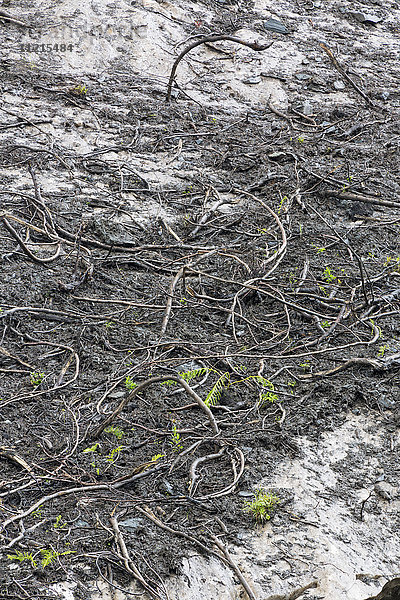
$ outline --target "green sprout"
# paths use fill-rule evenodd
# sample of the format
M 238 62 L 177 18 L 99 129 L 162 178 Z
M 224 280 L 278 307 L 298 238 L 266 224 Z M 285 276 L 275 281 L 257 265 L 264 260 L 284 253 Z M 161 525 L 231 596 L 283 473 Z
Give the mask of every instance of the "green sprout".
M 10 555 L 6 555 L 9 560 L 15 560 L 22 563 L 26 561 L 29 562 L 32 567 L 32 568 L 36 568 L 37 564 L 31 552 L 22 552 L 16 549 L 15 554 Z
M 35 371 L 30 373 L 30 382 L 34 387 L 40 386 L 45 376 L 45 374 L 41 372 L 35 372 Z
M 105 430 L 104 429 L 105 433 L 110 433 L 114 435 L 117 439 L 121 440 L 125 432 L 123 430 L 116 426 L 112 426 L 110 425 Z
M 326 266 L 322 275 L 323 279 L 329 283 L 333 282 L 336 278 L 336 276 L 332 273 L 331 269 L 327 266 Z
M 260 394 L 260 398 L 259 405 L 261 407 L 267 402 L 273 403 L 278 400 L 278 396 L 275 392 L 275 390 L 274 386 L 271 381 L 263 379 L 265 380 L 261 383 L 263 384 L 262 390 Z
M 172 430 L 170 443 L 176 453 L 183 449 L 183 447 L 181 443 L 181 437 L 178 431 L 177 430 L 176 424 L 174 422 L 172 429 Z
M 280 501 L 279 497 L 262 489 L 258 489 L 254 494 L 254 498 L 250 501 L 245 501 L 243 510 L 252 514 L 256 521 L 260 523 L 270 520 L 272 512 L 275 510 L 276 506 Z
M 67 525 L 64 521 L 63 523 L 62 516 L 60 515 L 58 515 L 54 524 L 53 525 L 54 528 L 57 529 L 62 529 L 66 527 L 67 527 Z
M 378 357 L 383 358 L 386 351 L 387 349 L 388 351 L 389 347 L 386 343 L 385 345 L 380 346 L 377 355 Z
M 132 390 L 137 387 L 138 384 L 134 382 L 131 376 L 127 376 L 125 380 L 125 385 L 126 389 Z
M 124 448 L 124 446 L 119 446 L 117 447 L 112 449 L 110 453 L 106 457 L 107 462 L 109 462 L 114 463 L 115 461 L 119 456 L 121 452 Z

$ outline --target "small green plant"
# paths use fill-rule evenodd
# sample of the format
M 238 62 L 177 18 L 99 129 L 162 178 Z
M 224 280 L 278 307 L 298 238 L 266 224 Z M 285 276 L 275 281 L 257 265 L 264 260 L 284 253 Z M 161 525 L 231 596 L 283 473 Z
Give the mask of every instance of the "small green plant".
M 229 373 L 225 372 L 219 377 L 217 381 L 211 389 L 208 394 L 204 402 L 205 402 L 206 406 L 215 406 L 221 398 L 223 391 L 229 383 L 230 378 Z
M 390 267 L 394 271 L 398 273 L 400 272 L 400 258 L 399 256 L 395 258 L 388 256 L 384 264 L 385 267 Z
M 99 445 L 99 443 L 95 443 L 93 446 L 86 448 L 83 451 L 83 453 L 87 453 L 96 452 Z
M 156 462 L 160 459 L 165 457 L 165 454 L 156 454 L 158 455 L 154 455 L 151 459 L 152 462 Z
M 262 489 L 258 489 L 254 494 L 253 500 L 249 501 L 245 501 L 243 511 L 251 513 L 255 520 L 260 523 L 267 521 L 271 518 L 271 513 L 275 510 L 276 506 L 280 501 L 279 497 Z
M 63 552 L 59 552 L 52 549 L 40 549 L 40 553 L 41 557 L 40 564 L 43 569 L 52 564 L 61 556 L 64 556 L 70 554 L 75 553 L 75 551 L 69 550 Z M 14 554 L 10 554 L 6 556 L 10 560 L 15 560 L 21 563 L 27 561 L 33 569 L 37 567 L 37 561 L 35 560 L 37 553 L 34 555 L 30 552 L 23 552 L 16 550 Z
M 382 338 L 382 331 L 381 327 L 377 326 L 374 321 L 373 319 L 369 319 L 369 321 L 371 324 L 371 335 L 375 335 L 375 330 L 377 329 L 379 338 Z
M 125 385 L 126 389 L 132 390 L 137 387 L 138 384 L 134 382 L 131 376 L 127 376 L 125 380 Z
M 288 197 L 287 196 L 283 196 L 280 201 L 280 203 L 278 209 L 278 215 L 280 214 L 284 205 L 284 203 L 288 201 Z
M 57 561 L 60 556 L 70 555 L 69 554 L 75 553 L 75 551 L 69 550 L 63 552 L 59 552 L 52 549 L 40 549 L 40 553 L 42 557 L 41 561 L 41 565 L 43 569 Z
M 35 371 L 30 373 L 30 382 L 33 386 L 37 387 L 37 386 L 41 385 L 42 382 L 45 376 L 45 374 L 41 372 L 37 372 Z
M 71 90 L 74 95 L 81 96 L 86 96 L 88 89 L 87 91 L 87 86 L 84 84 L 79 84 L 76 86 Z
M 305 138 L 301 136 L 297 138 L 298 143 L 302 144 L 305 140 Z
M 9 560 L 15 560 L 21 563 L 26 561 L 30 563 L 30 565 L 34 568 L 36 568 L 37 564 L 31 552 L 22 552 L 16 549 L 15 554 L 6 555 Z
M 123 430 L 116 426 L 112 426 L 110 424 L 105 430 L 104 429 L 105 433 L 110 433 L 114 435 L 120 441 L 125 433 Z
M 310 247 L 314 248 L 317 254 L 320 254 L 326 251 L 326 248 L 324 247 L 319 247 L 315 244 L 314 243 L 310 245 L 312 246 Z
M 331 269 L 327 266 L 326 266 L 322 275 L 323 279 L 329 283 L 332 283 L 336 278 L 336 276 L 332 273 Z
M 304 373 L 309 373 L 311 370 L 311 364 L 309 360 L 305 360 L 303 363 L 299 363 L 299 366 L 303 368 Z
M 121 452 L 124 448 L 124 446 L 119 446 L 117 447 L 112 449 L 108 455 L 106 457 L 107 462 L 109 462 L 114 463 L 115 461 L 119 456 Z
M 181 443 L 181 437 L 177 429 L 175 422 L 172 427 L 172 429 L 170 443 L 176 453 L 183 449 L 183 447 Z
M 331 325 L 329 321 L 325 320 L 321 322 L 321 327 L 325 329 L 329 329 Z
M 278 397 L 275 391 L 274 384 L 270 381 L 262 378 L 262 391 L 261 389 L 259 404 L 260 408 L 267 402 L 273 403 L 278 401 Z
M 110 329 L 114 327 L 115 323 L 112 321 L 108 321 L 105 323 L 105 327 L 108 329 Z
M 385 345 L 380 346 L 377 355 L 378 357 L 383 358 L 386 351 L 387 349 L 388 351 L 389 347 L 386 343 Z
M 54 528 L 57 529 L 63 529 L 68 526 L 67 525 L 64 521 L 63 523 L 62 516 L 60 515 L 58 515 L 54 524 L 53 525 Z

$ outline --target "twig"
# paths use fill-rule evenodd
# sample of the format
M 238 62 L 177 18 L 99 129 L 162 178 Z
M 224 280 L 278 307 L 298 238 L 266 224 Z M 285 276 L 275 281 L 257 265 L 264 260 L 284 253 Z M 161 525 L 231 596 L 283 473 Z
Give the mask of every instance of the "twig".
M 155 466 L 153 469 L 142 471 L 128 478 L 117 482 L 113 482 L 102 484 L 89 485 L 64 489 L 42 497 L 32 505 L 28 509 L 9 518 L 0 525 L 0 532 L 3 532 L 10 524 L 23 519 L 44 504 L 56 498 L 79 493 L 93 491 L 106 490 L 110 491 L 118 489 L 139 479 L 155 474 L 162 466 L 161 464 Z
M 219 432 L 218 426 L 210 409 L 197 394 L 187 383 L 185 380 L 173 375 L 165 375 L 153 377 L 141 383 L 128 394 L 121 402 L 111 415 L 89 433 L 89 438 L 94 439 L 98 437 L 103 431 L 121 412 L 125 407 L 139 392 L 143 391 L 148 387 L 154 383 L 160 383 L 166 381 L 174 381 L 178 383 L 183 387 L 190 397 L 194 399 L 195 401 L 207 416 L 213 431 L 217 436 Z
M 164 600 L 164 599 L 153 586 L 146 582 L 139 570 L 130 557 L 123 537 L 119 527 L 117 519 L 111 515 L 110 518 L 110 522 L 113 529 L 115 540 L 119 547 L 126 570 L 136 579 L 154 600 Z
M 225 451 L 225 449 L 223 446 L 218 453 L 210 454 L 200 457 L 194 460 L 190 467 L 189 473 L 190 477 L 190 481 L 188 489 L 189 489 L 189 496 L 192 496 L 195 491 L 195 483 L 200 476 L 195 472 L 198 465 L 204 462 L 216 459 L 222 456 Z
M 237 576 L 239 580 L 246 592 L 249 599 L 252 600 L 257 600 L 256 596 L 251 589 L 247 581 L 243 575 L 240 569 L 233 560 L 224 544 L 215 536 L 211 534 L 211 538 L 219 549 L 220 549 L 224 556 L 227 561 Z
M 341 199 L 347 200 L 384 206 L 396 208 L 400 208 L 400 202 L 390 202 L 392 201 L 378 199 L 364 195 L 343 191 L 338 191 L 331 189 L 329 189 L 324 192 L 326 196 L 332 196 Z
M 346 72 L 343 67 L 339 64 L 337 60 L 334 56 L 332 52 L 324 43 L 319 43 L 320 47 L 324 50 L 330 59 L 332 63 L 338 71 L 346 80 L 366 101 L 370 106 L 375 106 L 374 102 L 356 85 Z
M 260 44 L 257 42 L 247 42 L 231 35 L 223 34 L 218 34 L 214 35 L 211 35 L 195 40 L 191 43 L 178 55 L 172 67 L 167 89 L 167 94 L 166 99 L 169 103 L 171 99 L 172 87 L 174 80 L 176 71 L 179 64 L 182 59 L 189 51 L 202 44 L 210 42 L 226 40 L 241 44 L 250 48 L 256 51 L 262 51 L 267 49 L 271 46 L 273 42 L 270 42 L 266 44 Z
M 2 10 L 0 10 L 0 20 L 5 20 L 24 27 L 31 27 L 31 25 L 16 19 L 6 12 Z

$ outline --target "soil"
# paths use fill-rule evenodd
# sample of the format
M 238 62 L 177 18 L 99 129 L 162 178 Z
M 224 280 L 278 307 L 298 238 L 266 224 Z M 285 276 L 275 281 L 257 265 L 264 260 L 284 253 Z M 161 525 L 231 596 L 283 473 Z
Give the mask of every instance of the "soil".
M 61 16 L 44 3 L 42 11 L 22 2 L 12 16 L 31 23 L 30 39 L 22 26 L 6 21 L 2 24 L 2 46 L 9 49 L 2 59 L 0 234 L 1 279 L 0 420 L 1 598 L 62 598 L 54 583 L 74 581 L 73 598 L 87 599 L 91 583 L 101 577 L 114 589 L 128 589 L 137 568 L 155 598 L 166 598 L 163 582 L 183 574 L 182 560 L 194 552 L 211 560 L 220 555 L 214 536 L 229 547 L 254 530 L 255 520 L 246 507 L 260 486 L 280 499 L 267 515 L 289 528 L 296 493 L 273 479 L 286 464 L 303 459 L 305 439 L 311 449 L 354 417 L 380 429 L 380 444 L 354 444 L 334 467 L 339 475 L 333 491 L 344 500 L 367 485 L 359 477 L 372 454 L 382 470 L 371 469 L 369 485 L 384 480 L 395 499 L 399 489 L 400 221 L 398 48 L 392 45 L 400 5 L 374 2 L 367 9 L 383 19 L 377 26 L 360 23 L 344 2 L 278 3 L 289 35 L 268 32 L 263 25 L 270 13 L 262 3 L 221 1 L 172 6 L 165 2 L 131 3 L 149 29 L 156 18 L 165 25 L 159 33 L 161 47 L 170 38 L 159 72 L 150 72 L 138 50 L 130 63 L 127 58 L 133 41 L 118 51 L 119 32 L 100 38 L 110 46 L 106 68 L 99 48 L 90 71 L 77 44 L 76 57 L 28 52 L 26 44 L 56 39 L 50 24 Z M 170 104 L 166 100 L 166 84 L 178 41 L 215 32 L 273 40 L 270 70 L 265 74 L 261 54 L 225 41 L 189 53 L 177 70 L 177 87 Z M 354 498 L 350 519 L 358 526 L 380 511 L 382 485 L 370 498 Z M 217 432 L 203 404 L 189 391 L 167 377 L 181 377 L 212 410 Z M 123 559 L 123 546 L 112 528 L 115 516 L 132 562 Z M 137 393 L 134 388 L 153 377 L 165 377 Z M 147 36 L 147 51 L 160 52 L 152 36 Z M 338 63 L 332 62 L 318 42 L 322 38 Z M 80 13 L 64 15 L 71 29 Z M 338 65 L 343 67 L 357 87 L 343 77 Z M 394 510 L 390 526 L 400 526 Z M 273 593 L 268 581 L 259 588 Z

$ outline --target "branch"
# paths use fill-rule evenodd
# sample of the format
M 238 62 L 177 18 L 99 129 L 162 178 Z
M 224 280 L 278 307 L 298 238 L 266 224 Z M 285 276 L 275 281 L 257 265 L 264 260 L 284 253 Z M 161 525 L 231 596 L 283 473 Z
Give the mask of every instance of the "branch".
M 202 44 L 217 41 L 226 40 L 241 44 L 250 48 L 256 51 L 262 51 L 269 48 L 273 42 L 270 42 L 266 44 L 260 44 L 257 42 L 247 42 L 231 35 L 223 34 L 218 34 L 214 35 L 211 35 L 195 40 L 186 47 L 179 55 L 176 59 L 172 67 L 167 89 L 167 94 L 166 99 L 169 103 L 171 99 L 172 88 L 177 68 L 182 59 L 189 51 Z

